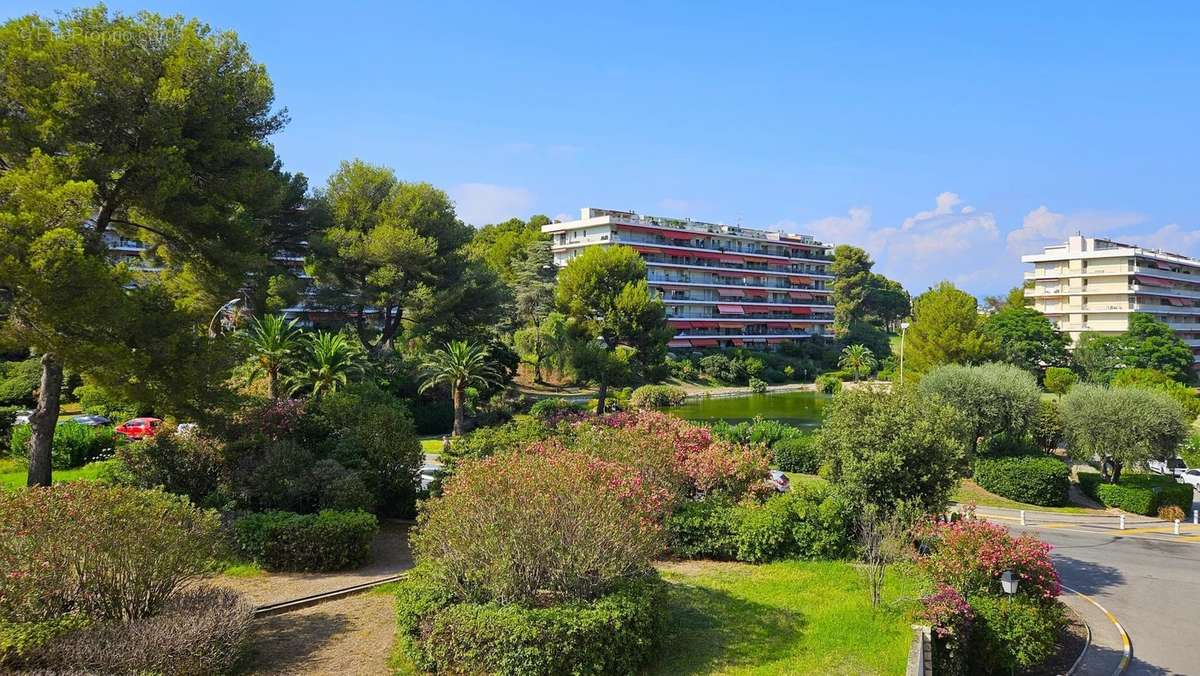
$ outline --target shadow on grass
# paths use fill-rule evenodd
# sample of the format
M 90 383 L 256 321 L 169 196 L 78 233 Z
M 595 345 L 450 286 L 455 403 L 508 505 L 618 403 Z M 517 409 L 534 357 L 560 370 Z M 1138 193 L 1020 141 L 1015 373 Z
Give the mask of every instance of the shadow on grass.
M 327 644 L 331 639 L 350 628 L 350 620 L 344 614 L 319 612 L 311 614 L 284 614 L 263 618 L 255 622 L 251 632 L 252 649 L 242 661 L 240 673 L 294 673 Z
M 784 610 L 736 598 L 721 591 L 679 583 L 670 584 L 668 626 L 658 660 L 651 667 L 650 674 L 696 674 L 712 672 L 715 667 L 754 665 L 769 661 L 795 643 L 797 634 L 808 624 L 802 613 Z

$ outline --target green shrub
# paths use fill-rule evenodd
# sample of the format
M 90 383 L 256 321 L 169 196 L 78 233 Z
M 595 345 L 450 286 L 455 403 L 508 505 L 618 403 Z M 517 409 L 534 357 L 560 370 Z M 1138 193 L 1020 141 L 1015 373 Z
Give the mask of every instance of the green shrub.
M 112 452 L 114 446 L 112 428 L 103 426 L 93 427 L 69 423 L 57 425 L 52 445 L 52 468 L 57 469 L 69 469 L 81 466 L 90 462 L 108 457 Z M 32 433 L 30 424 L 12 427 L 10 443 L 10 453 L 15 456 L 28 456 L 28 446 Z
M 92 482 L 70 482 L 52 487 L 0 493 L 0 569 L 9 573 L 0 577 L 0 621 L 37 623 L 75 610 L 95 619 L 135 619 L 156 614 L 176 591 L 204 572 L 219 546 L 219 526 L 215 513 L 198 509 L 181 496 L 126 487 L 108 487 Z
M 205 676 L 209 674 L 229 673 L 244 652 L 253 618 L 253 608 L 238 592 L 210 587 L 196 587 L 181 592 L 168 601 L 163 610 L 153 616 L 130 621 L 111 621 L 92 623 L 73 631 L 58 634 L 48 640 L 39 648 L 28 652 L 23 659 L 25 667 L 60 673 L 177 674 L 183 676 Z
M 28 666 L 28 661 L 53 639 L 63 634 L 86 626 L 90 621 L 81 614 L 72 613 L 58 616 L 48 620 L 32 622 L 7 622 L 0 619 L 0 667 L 18 668 Z
M 462 437 L 452 440 L 451 455 L 455 458 L 483 459 L 496 454 L 523 449 L 531 444 L 549 438 L 553 430 L 538 419 L 534 413 L 534 419 L 518 420 L 494 427 L 478 428 Z M 558 400 L 540 400 L 533 408 L 544 402 Z
M 0 404 L 10 404 L 16 406 L 32 408 L 36 401 L 34 394 L 39 385 L 41 368 L 39 356 L 19 361 L 0 362 Z
M 324 510 L 316 514 L 303 515 L 277 511 L 251 514 L 238 519 L 234 525 L 234 539 L 241 552 L 271 570 L 294 571 L 332 571 L 356 567 L 367 563 L 371 557 L 371 546 L 378 531 L 376 516 L 361 511 L 351 512 Z
M 1193 434 L 1180 447 L 1179 452 L 1179 456 L 1184 459 L 1189 468 L 1200 468 L 1200 435 Z
M 733 514 L 734 524 L 734 542 L 737 560 L 751 563 L 762 563 L 782 558 L 790 554 L 788 545 L 790 539 L 789 526 L 792 514 L 782 498 L 775 496 L 762 505 L 736 507 Z
M 1020 595 L 1013 596 L 974 596 L 968 599 L 975 614 L 968 649 L 968 659 L 972 667 L 972 673 L 985 674 L 1008 674 L 1040 665 L 1053 653 L 1060 627 L 1065 623 L 1065 612 L 1062 605 L 1055 601 L 1041 601 Z
M 739 383 L 744 382 L 747 376 L 744 364 L 738 359 L 728 357 L 722 354 L 711 354 L 699 359 L 699 366 L 703 373 L 727 383 Z
M 120 396 L 112 394 L 96 383 L 86 383 L 74 389 L 74 394 L 79 401 L 82 410 L 89 414 L 102 415 L 119 422 L 135 417 L 140 414 L 148 413 L 149 409 L 140 406 Z
M 974 464 L 974 480 L 986 490 L 1006 498 L 1020 502 L 1045 506 L 1059 506 L 1067 504 L 1070 481 L 1070 471 L 1065 463 L 1053 457 L 1012 456 L 991 458 L 981 457 Z
M 565 399 L 547 398 L 535 402 L 530 409 L 530 415 L 538 420 L 545 421 L 563 415 L 586 412 L 587 408 L 584 404 Z
M 685 558 L 706 558 L 722 560 L 733 559 L 737 552 L 734 536 L 735 528 L 733 506 L 727 501 L 714 498 L 706 498 L 699 500 L 686 502 L 666 519 L 665 528 L 667 535 L 668 549 L 673 555 Z
M 10 434 L 15 425 L 15 419 L 18 411 L 27 410 L 22 406 L 16 406 L 0 405 L 0 449 L 10 448 Z
M 1149 516 L 1156 516 L 1160 507 L 1176 505 L 1186 513 L 1190 512 L 1193 498 L 1193 489 L 1190 485 L 1176 483 L 1171 477 L 1145 474 L 1122 474 L 1119 483 L 1113 484 L 1104 481 L 1100 474 L 1090 473 L 1079 473 L 1078 478 L 1082 490 L 1091 497 L 1099 501 L 1107 507 L 1120 509 L 1127 512 Z
M 802 435 L 777 441 L 771 447 L 775 462 L 779 469 L 788 472 L 794 472 L 810 474 L 816 474 L 822 462 L 822 457 L 812 435 Z
M 748 382 L 749 389 L 755 393 L 762 394 L 767 392 L 767 383 L 764 381 L 756 377 L 751 377 Z
M 416 572 L 400 584 L 397 599 L 399 628 L 409 655 L 422 670 L 450 673 L 484 673 L 518 676 L 553 676 L 561 674 L 636 674 L 655 653 L 664 632 L 667 608 L 664 585 L 655 574 L 626 582 L 596 600 L 537 607 L 495 604 L 453 603 L 443 591 Z
M 718 420 L 709 425 L 714 436 L 733 443 L 754 445 L 761 444 L 772 449 L 780 440 L 800 438 L 806 434 L 801 429 L 778 421 L 757 417 L 752 420 L 734 424 Z
M 683 404 L 688 394 L 683 388 L 667 385 L 645 385 L 633 390 L 630 400 L 630 407 L 635 408 L 663 408 Z
M 1041 400 L 1036 414 L 1031 422 L 1029 429 L 1031 439 L 1035 446 L 1045 452 L 1049 452 L 1058 447 L 1063 438 L 1063 427 L 1058 405 L 1051 401 Z
M 836 394 L 841 391 L 842 383 L 841 379 L 832 374 L 824 374 L 817 377 L 815 382 L 816 390 L 822 393 L 831 395 Z
M 188 496 L 195 504 L 204 504 L 207 498 L 216 491 L 221 480 L 222 458 L 222 445 L 217 441 L 200 433 L 179 435 L 169 426 L 148 439 L 124 445 L 117 449 L 116 457 L 123 471 L 120 475 L 122 482 L 142 488 L 160 487 L 169 492 Z
M 741 360 L 746 375 L 751 379 L 759 379 L 763 374 L 766 366 L 763 360 L 758 357 L 746 357 Z
M 1044 453 L 1035 444 L 1030 436 L 1019 436 L 1003 433 L 994 435 L 983 440 L 980 444 L 977 452 L 977 456 L 994 458 L 1001 457 L 1027 456 L 1040 457 L 1045 457 Z

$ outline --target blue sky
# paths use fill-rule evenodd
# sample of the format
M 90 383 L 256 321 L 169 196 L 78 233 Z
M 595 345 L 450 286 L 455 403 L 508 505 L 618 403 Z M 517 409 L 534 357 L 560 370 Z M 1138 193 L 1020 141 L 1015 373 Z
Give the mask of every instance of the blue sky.
M 144 2 L 110 2 L 112 9 L 184 13 L 238 33 L 267 67 L 293 121 L 274 141 L 287 167 L 322 183 L 342 159 L 358 158 L 391 166 L 405 179 L 429 181 L 451 192 L 464 219 L 477 224 L 532 213 L 575 216 L 583 205 L 810 232 L 827 241 L 859 243 L 877 257 L 879 271 L 900 279 L 914 294 L 945 278 L 976 294 L 1002 292 L 1020 281 L 1019 255 L 1079 231 L 1200 255 L 1200 179 L 1197 116 L 1200 100 L 1200 7 L 1179 3 L 1009 3 L 987 10 L 956 2 L 901 8 L 892 3 L 740 5 L 700 3 L 575 3 L 473 5 L 443 2 Z M 0 13 L 53 12 L 70 4 L 16 1 Z

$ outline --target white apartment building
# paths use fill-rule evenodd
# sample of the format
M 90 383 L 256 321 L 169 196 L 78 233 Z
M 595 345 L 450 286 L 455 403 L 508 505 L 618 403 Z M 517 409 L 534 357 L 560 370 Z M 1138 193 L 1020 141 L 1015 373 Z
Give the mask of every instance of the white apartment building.
M 1074 343 L 1084 331 L 1117 334 L 1128 329 L 1128 315 L 1132 312 L 1150 313 L 1167 323 L 1193 350 L 1200 362 L 1200 260 L 1176 254 L 1119 243 L 1111 240 L 1073 235 L 1065 244 L 1047 247 L 1041 253 L 1022 256 L 1022 261 L 1033 265 L 1034 269 L 1023 277 L 1034 284 L 1025 291 L 1037 310 L 1046 315 L 1059 329 L 1068 333 Z
M 628 211 L 582 208 L 580 219 L 544 225 L 542 231 L 550 235 L 555 264 L 565 265 L 588 246 L 628 245 L 639 252 L 647 264 L 647 283 L 666 302 L 669 323 L 677 331 L 669 345 L 672 349 L 742 347 L 767 347 L 818 336 L 831 335 L 833 317 L 831 247 L 806 236 L 689 220 L 647 216 Z

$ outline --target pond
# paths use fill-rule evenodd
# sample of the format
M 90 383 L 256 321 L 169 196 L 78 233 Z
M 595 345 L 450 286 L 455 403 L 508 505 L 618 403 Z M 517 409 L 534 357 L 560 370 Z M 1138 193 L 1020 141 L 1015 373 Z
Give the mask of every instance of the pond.
M 733 397 L 691 398 L 681 405 L 664 410 L 687 420 L 700 421 L 722 420 L 733 423 L 748 421 L 757 416 L 812 430 L 820 425 L 825 405 L 831 400 L 830 396 L 813 392 L 788 392 L 771 394 L 761 394 Z

